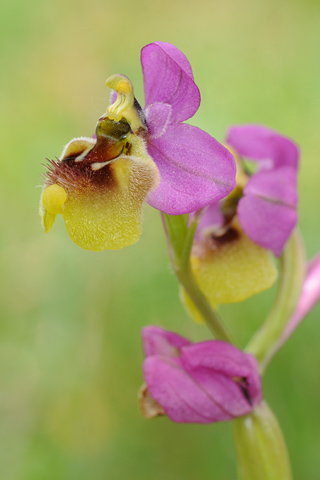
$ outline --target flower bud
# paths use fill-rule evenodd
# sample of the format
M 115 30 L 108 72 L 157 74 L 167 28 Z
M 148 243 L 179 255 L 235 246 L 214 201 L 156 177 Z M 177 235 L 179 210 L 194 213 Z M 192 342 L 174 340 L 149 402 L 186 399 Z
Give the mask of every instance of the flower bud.
M 207 341 L 193 344 L 186 339 L 174 333 L 165 331 L 157 327 L 149 326 L 144 328 L 142 334 L 146 358 L 143 365 L 144 377 L 147 389 L 143 388 L 140 393 L 140 405 L 142 413 L 149 419 L 153 416 L 166 414 L 173 422 L 196 423 L 209 423 L 228 420 L 250 413 L 252 409 L 261 399 L 261 382 L 257 370 L 257 364 L 253 356 L 242 352 L 230 344 L 220 341 Z

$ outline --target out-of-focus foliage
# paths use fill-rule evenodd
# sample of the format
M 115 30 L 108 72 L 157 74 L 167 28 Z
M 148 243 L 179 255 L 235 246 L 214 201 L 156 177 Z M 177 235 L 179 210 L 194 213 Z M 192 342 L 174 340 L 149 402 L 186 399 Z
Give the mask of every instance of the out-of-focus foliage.
M 318 1 L 291 0 L 262 2 L 251 0 L 222 2 L 216 0 L 182 1 L 77 1 L 3 0 L 0 21 L 1 74 L 0 78 L 1 126 L 0 203 L 1 214 L 0 252 L 0 471 L 1 480 L 88 480 L 136 478 L 142 480 L 232 479 L 236 476 L 230 424 L 205 426 L 172 424 L 166 419 L 147 421 L 138 413 L 136 393 L 142 381 L 141 367 L 142 357 L 140 330 L 143 325 L 153 323 L 196 340 L 210 338 L 205 326 L 193 325 L 178 302 L 176 282 L 169 269 L 164 237 L 158 212 L 146 208 L 143 236 L 137 245 L 118 252 L 91 253 L 80 249 L 69 240 L 61 219 L 48 237 L 41 229 L 38 209 L 41 162 L 60 155 L 63 145 L 76 136 L 93 134 L 96 119 L 105 111 L 109 96 L 104 80 L 113 73 L 124 73 L 133 81 L 138 99 L 143 103 L 139 51 L 143 45 L 156 40 L 168 41 L 177 45 L 189 58 L 202 95 L 202 106 L 192 122 L 222 140 L 227 125 L 245 122 L 263 123 L 295 139 L 302 151 L 300 182 L 300 225 L 305 238 L 308 257 L 320 249 L 319 135 L 320 111 L 319 30 L 320 6 Z M 318 307 L 301 326 L 273 362 L 266 376 L 264 391 L 284 430 L 297 479 L 317 478 L 320 467 L 318 451 L 320 426 L 319 403 L 320 324 Z M 262 320 L 273 298 L 274 290 L 238 305 L 221 308 L 230 328 L 243 344 Z

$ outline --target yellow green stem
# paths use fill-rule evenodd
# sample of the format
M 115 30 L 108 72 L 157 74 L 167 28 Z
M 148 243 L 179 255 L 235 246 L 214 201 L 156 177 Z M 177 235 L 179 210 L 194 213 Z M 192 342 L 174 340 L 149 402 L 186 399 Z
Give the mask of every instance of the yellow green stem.
M 302 240 L 297 228 L 291 236 L 286 245 L 280 259 L 280 269 L 279 284 L 275 302 L 267 318 L 262 326 L 256 333 L 247 346 L 245 350 L 255 355 L 260 365 L 260 373 L 263 373 L 265 369 L 272 357 L 273 346 L 280 337 L 288 321 L 296 308 L 302 288 L 305 274 L 305 258 Z
M 174 272 L 180 283 L 216 338 L 230 343 L 234 343 L 230 335 L 221 321 L 217 313 L 212 309 L 207 300 L 195 281 L 192 271 L 190 261 L 190 257 L 193 241 L 197 226 L 201 218 L 202 211 L 199 211 L 193 218 L 188 229 L 188 218 L 185 216 L 171 216 L 163 213 L 163 219 L 168 242 L 172 266 Z
M 251 414 L 238 418 L 233 421 L 235 443 L 238 461 L 238 468 L 239 480 L 292 480 L 291 468 L 288 454 L 285 442 L 280 427 L 276 418 L 266 403 L 263 401 L 255 407 Z

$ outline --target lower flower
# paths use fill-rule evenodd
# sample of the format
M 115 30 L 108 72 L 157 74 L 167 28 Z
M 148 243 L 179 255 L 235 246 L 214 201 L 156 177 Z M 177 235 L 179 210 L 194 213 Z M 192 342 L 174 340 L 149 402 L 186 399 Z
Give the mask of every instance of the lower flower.
M 145 353 L 146 357 L 143 366 L 145 384 L 140 393 L 140 407 L 143 414 L 148 418 L 165 414 L 174 422 L 190 423 L 210 423 L 229 420 L 250 413 L 255 405 L 262 401 L 261 382 L 258 372 L 256 360 L 252 355 L 242 352 L 230 344 L 218 340 L 206 341 L 195 344 L 174 333 L 166 331 L 158 327 L 150 326 L 144 328 L 142 333 Z

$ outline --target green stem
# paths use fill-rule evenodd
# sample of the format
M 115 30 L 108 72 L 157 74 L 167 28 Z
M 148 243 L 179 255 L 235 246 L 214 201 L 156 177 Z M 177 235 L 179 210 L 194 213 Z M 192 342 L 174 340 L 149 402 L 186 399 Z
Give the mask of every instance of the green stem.
M 199 223 L 202 217 L 206 210 L 206 206 L 196 212 L 192 219 L 192 220 L 186 234 L 182 251 L 180 262 L 180 266 L 185 270 L 191 270 L 190 260 L 191 252 L 195 234 Z
M 260 373 L 263 373 L 265 369 L 272 357 L 273 346 L 280 337 L 287 323 L 295 309 L 302 289 L 305 272 L 305 259 L 303 246 L 301 237 L 297 228 L 291 236 L 286 245 L 280 260 L 280 269 L 279 284 L 275 302 L 265 322 L 251 340 L 246 348 L 247 351 L 255 355 L 260 365 Z
M 266 403 L 263 401 L 255 407 L 251 414 L 238 418 L 233 421 L 235 442 L 238 460 L 238 471 L 240 480 L 292 480 L 291 468 L 288 454 L 285 442 L 280 427 L 276 418 Z
M 189 229 L 186 224 L 183 216 L 171 216 L 163 213 L 163 219 L 169 247 L 171 261 L 173 270 L 177 278 L 182 286 L 216 338 L 230 343 L 234 343 L 216 312 L 212 309 L 203 293 L 199 288 L 194 278 L 191 267 L 190 261 L 190 257 L 193 241 L 197 226 L 201 218 L 202 211 L 199 211 L 193 218 Z

